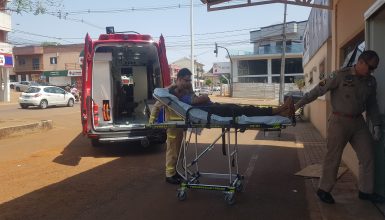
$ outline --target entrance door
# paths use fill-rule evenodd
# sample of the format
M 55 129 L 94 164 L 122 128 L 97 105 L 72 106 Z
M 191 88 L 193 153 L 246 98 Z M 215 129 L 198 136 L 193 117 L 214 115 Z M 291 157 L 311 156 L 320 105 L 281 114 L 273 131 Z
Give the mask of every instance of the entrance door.
M 384 45 L 385 33 L 385 0 L 378 0 L 369 9 L 364 15 L 366 20 L 365 33 L 366 48 L 373 50 L 377 52 L 380 58 L 380 62 L 376 71 L 375 69 L 374 75 L 377 81 L 377 98 L 382 116 L 382 140 L 376 144 L 375 149 L 376 163 L 376 182 L 375 188 L 376 192 L 384 196 L 385 196 L 385 154 L 384 150 L 385 144 L 385 73 L 385 49 Z

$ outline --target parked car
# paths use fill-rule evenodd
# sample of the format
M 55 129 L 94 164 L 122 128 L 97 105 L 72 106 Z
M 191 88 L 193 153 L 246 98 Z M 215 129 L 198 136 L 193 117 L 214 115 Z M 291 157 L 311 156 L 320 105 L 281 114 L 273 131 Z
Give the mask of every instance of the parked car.
M 43 109 L 47 108 L 49 106 L 59 106 L 59 105 L 71 107 L 73 106 L 75 101 L 75 97 L 70 93 L 58 87 L 52 86 L 30 86 L 27 90 L 20 95 L 19 99 L 19 103 L 21 108 L 25 109 L 31 106 L 37 106 Z
M 297 102 L 303 97 L 304 93 L 301 91 L 291 91 L 285 94 L 284 95 L 284 100 L 285 100 L 290 96 L 292 96 L 293 100 L 296 103 Z
M 15 88 L 15 84 L 19 83 L 18 82 L 11 80 L 10 79 L 9 87 L 10 85 L 10 89 L 14 89 Z
M 204 94 L 208 95 L 212 95 L 214 93 L 209 89 L 205 88 L 201 88 L 199 92 L 198 91 L 199 95 L 204 95 Z
M 23 92 L 27 90 L 28 88 L 32 83 L 33 82 L 27 81 L 21 81 L 19 82 L 14 84 L 14 86 L 15 90 L 19 92 Z

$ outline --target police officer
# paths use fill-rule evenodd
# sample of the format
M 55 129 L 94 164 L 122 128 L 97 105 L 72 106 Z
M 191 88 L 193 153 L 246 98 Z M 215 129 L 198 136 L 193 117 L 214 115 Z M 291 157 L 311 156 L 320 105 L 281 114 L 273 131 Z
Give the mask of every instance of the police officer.
M 379 58 L 376 52 L 368 50 L 362 53 L 359 57 L 356 65 L 338 70 L 322 81 L 317 86 L 307 93 L 295 105 L 296 110 L 308 103 L 312 102 L 318 97 L 324 95 L 328 90 L 330 93 L 332 112 L 328 120 L 327 141 L 327 152 L 323 164 L 323 169 L 317 194 L 321 201 L 327 203 L 331 204 L 335 202 L 330 192 L 335 184 L 338 170 L 344 148 L 349 141 L 357 155 L 359 162 L 359 198 L 363 200 L 367 200 L 378 203 L 384 202 L 384 198 L 377 194 L 373 193 L 374 183 L 374 157 L 373 140 L 378 141 L 381 135 L 380 130 L 380 119 L 379 110 L 376 97 L 376 79 L 370 74 L 376 69 L 379 62 Z M 364 119 L 362 115 L 364 111 L 374 126 L 374 135 L 372 137 Z
M 181 178 L 176 171 L 176 167 L 177 159 L 183 137 L 183 129 L 179 128 L 167 128 L 167 137 L 166 160 L 166 182 L 173 184 L 178 184 L 181 182 Z M 186 68 L 182 68 L 177 74 L 176 83 L 168 87 L 170 94 L 172 94 L 179 98 L 186 90 L 192 92 L 191 83 L 191 77 L 192 73 Z M 153 123 L 157 120 L 162 104 L 158 101 L 157 101 L 151 111 L 149 123 Z M 177 115 L 169 108 L 165 106 L 165 116 L 166 121 L 179 121 L 183 119 Z

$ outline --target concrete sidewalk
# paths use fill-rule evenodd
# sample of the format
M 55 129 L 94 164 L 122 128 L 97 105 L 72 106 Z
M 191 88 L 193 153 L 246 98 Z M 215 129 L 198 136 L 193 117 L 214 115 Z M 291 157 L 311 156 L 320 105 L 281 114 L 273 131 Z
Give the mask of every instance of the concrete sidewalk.
M 357 182 L 351 171 L 347 170 L 338 181 L 332 193 L 337 203 L 331 205 L 320 202 L 315 193 L 318 187 L 318 178 L 305 178 L 304 180 L 307 187 L 310 215 L 314 219 L 340 220 L 361 219 L 369 220 L 385 219 L 384 212 L 380 210 L 385 210 L 385 205 L 376 206 L 370 202 L 359 200 L 358 195 Z M 301 169 L 313 164 L 321 163 L 326 149 L 326 141 L 314 127 L 310 122 L 298 122 L 295 127 L 289 127 L 283 130 L 281 137 L 272 137 L 276 139 L 285 142 L 285 135 L 295 137 L 296 145 L 299 146 L 298 151 L 298 155 L 301 165 Z M 216 97 L 214 95 L 211 99 L 216 102 L 233 103 L 256 105 L 276 105 L 276 100 L 261 100 L 242 98 Z M 29 129 L 28 124 L 42 122 L 37 122 L 23 121 L 23 119 L 0 119 L 0 129 L 6 129 L 10 130 L 13 127 L 24 126 L 25 129 Z M 0 103 L 0 109 L 2 105 L 17 104 L 18 92 L 13 92 L 11 103 Z M 303 178 L 298 177 L 293 174 L 293 178 Z

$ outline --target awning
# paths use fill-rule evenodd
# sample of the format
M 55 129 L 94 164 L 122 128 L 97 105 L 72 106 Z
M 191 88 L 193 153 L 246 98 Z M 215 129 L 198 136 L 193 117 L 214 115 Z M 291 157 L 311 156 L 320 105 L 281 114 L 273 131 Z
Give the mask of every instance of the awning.
M 44 71 L 43 74 L 44 76 L 51 77 L 67 76 L 68 76 L 68 70 L 61 70 L 57 71 Z

